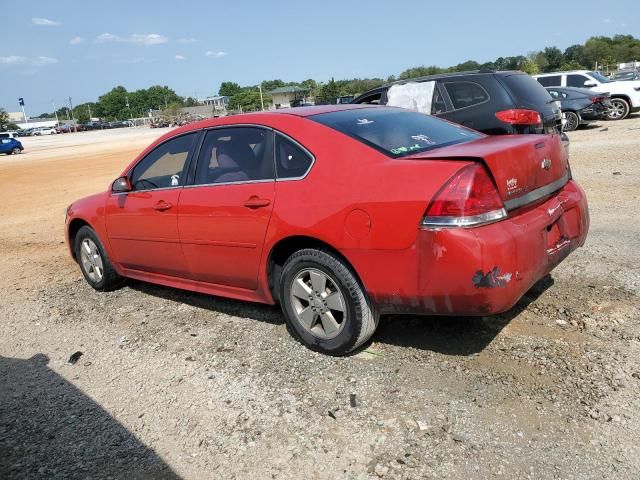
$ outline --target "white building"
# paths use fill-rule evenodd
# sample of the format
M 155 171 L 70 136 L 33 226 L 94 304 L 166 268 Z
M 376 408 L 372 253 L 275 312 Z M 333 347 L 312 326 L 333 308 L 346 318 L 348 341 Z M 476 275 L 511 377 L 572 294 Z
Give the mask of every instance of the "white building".
M 226 110 L 229 102 L 229 96 L 221 96 L 209 96 L 202 99 L 198 99 L 198 102 L 204 105 L 211 105 L 215 111 L 222 111 Z

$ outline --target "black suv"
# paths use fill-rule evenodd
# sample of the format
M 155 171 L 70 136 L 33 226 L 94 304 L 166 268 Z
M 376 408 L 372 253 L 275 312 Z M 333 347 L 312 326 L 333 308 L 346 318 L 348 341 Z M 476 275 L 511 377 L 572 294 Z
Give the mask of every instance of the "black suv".
M 562 132 L 562 114 L 559 106 L 544 88 L 533 78 L 523 72 L 507 71 L 488 71 L 480 71 L 435 75 L 393 82 L 371 90 L 355 98 L 351 103 L 393 105 L 415 109 L 468 127 L 490 135 L 544 133 L 558 134 Z

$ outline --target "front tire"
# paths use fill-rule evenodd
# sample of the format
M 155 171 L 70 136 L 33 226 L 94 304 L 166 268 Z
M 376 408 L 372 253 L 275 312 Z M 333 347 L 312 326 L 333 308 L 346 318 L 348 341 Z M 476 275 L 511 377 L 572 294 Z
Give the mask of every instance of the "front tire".
M 378 316 L 367 295 L 352 269 L 341 258 L 329 251 L 314 249 L 304 249 L 295 253 L 285 262 L 280 279 L 280 300 L 288 327 L 293 336 L 310 349 L 331 355 L 345 355 L 362 345 L 371 338 L 378 325 Z
M 21 153 L 23 151 L 18 147 L 14 147 L 11 152 L 12 154 L 16 155 Z
M 87 226 L 83 226 L 79 230 L 75 238 L 75 244 L 74 246 L 75 256 L 85 279 L 90 286 L 99 291 L 109 291 L 117 288 L 121 286 L 123 282 L 123 278 L 118 275 L 110 261 L 99 239 L 94 230 Z
M 611 101 L 611 105 L 608 112 L 607 117 L 608 120 L 621 120 L 625 118 L 629 115 L 630 109 L 629 103 L 625 99 L 621 98 L 612 98 Z
M 575 131 L 580 125 L 581 121 L 579 116 L 575 112 L 567 111 L 565 113 L 565 117 L 566 123 L 565 121 L 564 131 Z

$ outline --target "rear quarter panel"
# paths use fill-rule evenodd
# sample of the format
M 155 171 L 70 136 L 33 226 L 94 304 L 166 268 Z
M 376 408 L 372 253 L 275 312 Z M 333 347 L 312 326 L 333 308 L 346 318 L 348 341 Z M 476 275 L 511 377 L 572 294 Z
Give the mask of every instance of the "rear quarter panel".
M 341 251 L 357 270 L 366 285 L 367 274 L 372 268 L 385 270 L 376 260 L 376 251 L 381 254 L 412 248 L 416 241 L 419 223 L 431 199 L 446 181 L 468 162 L 439 160 L 424 161 L 393 159 L 345 135 L 307 119 L 284 118 L 281 124 L 276 121 L 272 122 L 273 127 L 286 133 L 304 145 L 315 157 L 315 164 L 303 180 L 276 181 L 276 198 L 274 210 L 265 241 L 265 251 L 269 252 L 278 241 L 288 237 L 302 235 L 318 239 Z M 262 255 L 265 263 L 269 255 Z

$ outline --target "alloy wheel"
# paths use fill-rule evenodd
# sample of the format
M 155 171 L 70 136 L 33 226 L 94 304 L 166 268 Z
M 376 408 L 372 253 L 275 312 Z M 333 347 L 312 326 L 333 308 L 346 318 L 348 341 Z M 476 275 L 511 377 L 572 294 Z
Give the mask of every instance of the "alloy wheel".
M 103 279 L 104 271 L 103 261 L 99 250 L 94 241 L 86 237 L 81 244 L 80 252 L 82 265 L 85 272 L 92 282 L 98 283 Z
M 565 114 L 566 121 L 564 130 L 567 131 L 573 131 L 577 129 L 579 125 L 579 121 L 578 117 L 575 113 L 571 112 L 567 112 L 566 116 Z
M 290 299 L 296 319 L 304 329 L 316 337 L 322 339 L 330 339 L 335 337 L 343 330 L 347 316 L 347 307 L 344 296 L 337 284 L 329 275 L 318 269 L 307 268 L 300 271 L 294 278 L 290 287 Z
M 14 147 L 12 150 L 12 154 L 19 154 L 21 153 L 21 149 L 18 147 Z
M 613 99 L 609 108 L 608 118 L 612 120 L 617 120 L 622 118 L 626 115 L 627 111 L 626 105 L 622 102 L 615 99 Z

